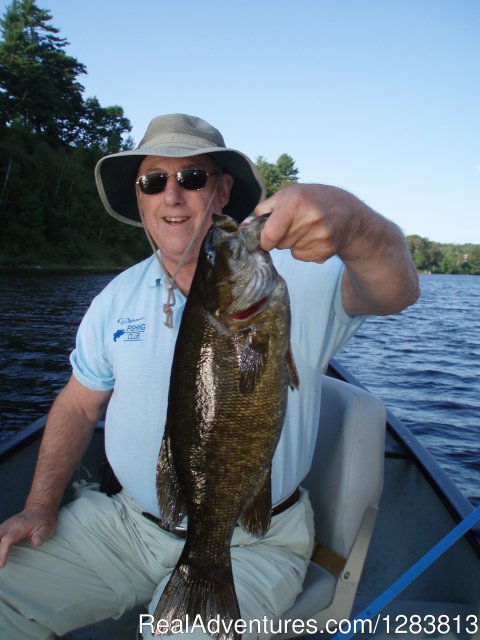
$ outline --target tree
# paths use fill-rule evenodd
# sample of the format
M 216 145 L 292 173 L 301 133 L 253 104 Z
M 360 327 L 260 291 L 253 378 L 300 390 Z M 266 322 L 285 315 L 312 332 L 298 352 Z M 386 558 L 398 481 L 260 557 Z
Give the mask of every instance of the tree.
M 446 249 L 441 261 L 440 265 L 440 269 L 442 273 L 452 274 L 458 272 L 458 259 L 457 254 L 453 245 L 447 245 Z
M 78 139 L 85 147 L 97 149 L 103 153 L 115 153 L 121 149 L 132 148 L 133 143 L 130 137 L 124 143 L 121 136 L 126 132 L 131 132 L 131 127 L 130 122 L 124 115 L 123 107 L 118 106 L 102 107 L 96 97 L 92 97 L 85 100 L 84 114 L 81 121 Z
M 52 141 L 68 144 L 74 141 L 84 108 L 82 93 L 84 89 L 76 77 L 87 72 L 85 66 L 72 57 L 67 55 L 64 50 L 68 42 L 58 36 L 59 30 L 48 23 L 53 18 L 48 11 L 37 7 L 34 0 L 13 0 L 0 23 L 2 38 L 0 45 L 0 122 L 3 126 L 19 122 L 37 134 L 41 135 Z
M 30 265 L 65 267 L 98 266 L 127 266 L 147 256 L 150 251 L 142 229 L 120 224 L 106 213 L 98 196 L 93 175 L 94 166 L 102 153 L 94 149 L 85 149 L 82 144 L 76 147 L 53 146 L 41 137 L 17 124 L 5 129 L 0 140 L 0 185 L 1 189 L 0 218 L 2 229 L 0 236 L 0 265 Z M 10 166 L 9 179 L 4 180 Z
M 285 153 L 280 156 L 275 164 L 268 162 L 263 156 L 259 156 L 256 161 L 256 165 L 261 175 L 265 185 L 267 198 L 280 189 L 295 183 L 298 181 L 298 175 L 299 171 L 295 166 L 295 161 L 287 154 Z
M 59 30 L 49 24 L 51 17 L 48 11 L 38 8 L 33 0 L 13 0 L 0 23 L 2 38 L 0 45 L 0 214 L 2 226 L 0 237 L 0 264 L 17 265 L 96 265 L 130 264 L 145 254 L 144 237 L 130 228 L 124 229 L 106 215 L 97 194 L 92 170 L 101 155 L 132 147 L 132 139 L 122 140 L 122 135 L 132 129 L 120 106 L 102 107 L 96 97 L 83 100 L 83 87 L 77 80 L 78 75 L 86 72 L 85 66 L 65 53 L 66 40 L 58 36 Z
M 423 238 L 417 235 L 407 237 L 407 239 L 411 254 L 416 267 L 420 271 L 437 271 L 442 258 L 442 254 L 437 245 L 426 238 Z
M 284 153 L 278 158 L 277 163 L 278 170 L 279 170 L 282 182 L 290 184 L 298 181 L 298 176 L 299 170 L 295 167 L 295 163 L 293 159 L 288 154 Z

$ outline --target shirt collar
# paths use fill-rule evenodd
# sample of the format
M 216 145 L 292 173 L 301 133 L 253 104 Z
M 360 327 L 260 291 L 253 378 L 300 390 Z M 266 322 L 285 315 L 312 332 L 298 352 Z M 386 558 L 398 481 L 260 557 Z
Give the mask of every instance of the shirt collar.
M 148 282 L 148 286 L 153 287 L 160 285 L 162 281 L 165 277 L 165 273 L 155 255 L 150 256 L 150 263 L 148 267 L 147 276 L 146 281 Z
M 149 287 L 153 287 L 162 286 L 165 292 L 169 291 L 166 286 L 170 281 L 170 280 L 155 255 L 152 255 L 150 259 L 150 263 L 148 267 L 147 276 L 146 280 Z M 185 301 L 185 296 L 176 286 L 175 291 L 175 295 L 178 301 Z

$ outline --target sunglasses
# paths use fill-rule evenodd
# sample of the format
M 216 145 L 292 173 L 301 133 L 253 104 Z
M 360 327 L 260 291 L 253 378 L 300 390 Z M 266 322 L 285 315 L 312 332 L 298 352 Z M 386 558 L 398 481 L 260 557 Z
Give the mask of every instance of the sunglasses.
M 143 175 L 138 178 L 136 182 L 142 193 L 150 195 L 157 194 L 163 192 L 166 186 L 169 177 L 174 176 L 178 184 L 183 188 L 189 190 L 199 190 L 204 188 L 207 182 L 208 176 L 212 175 L 216 175 L 220 172 L 213 172 L 209 173 L 201 169 L 186 169 L 170 174 L 162 172 L 154 172 Z

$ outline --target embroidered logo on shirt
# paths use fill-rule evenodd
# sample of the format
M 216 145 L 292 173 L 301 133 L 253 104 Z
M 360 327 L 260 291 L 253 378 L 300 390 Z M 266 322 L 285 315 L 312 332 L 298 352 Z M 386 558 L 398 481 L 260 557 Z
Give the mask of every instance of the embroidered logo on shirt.
M 143 317 L 132 319 L 128 317 L 117 319 L 117 323 L 122 327 L 114 332 L 113 337 L 114 342 L 122 341 L 127 342 L 136 342 L 141 341 L 147 325 L 141 321 L 145 319 Z

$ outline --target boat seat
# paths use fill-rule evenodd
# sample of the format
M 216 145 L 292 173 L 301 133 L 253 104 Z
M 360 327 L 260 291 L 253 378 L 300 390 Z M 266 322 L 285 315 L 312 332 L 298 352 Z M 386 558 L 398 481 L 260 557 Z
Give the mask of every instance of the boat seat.
M 323 628 L 328 620 L 341 620 L 350 616 L 354 600 L 373 530 L 383 485 L 386 408 L 380 401 L 364 390 L 325 375 L 322 384 L 322 399 L 320 424 L 311 471 L 302 484 L 308 490 L 314 511 L 316 547 L 307 572 L 303 590 L 291 608 L 282 616 L 283 620 L 316 620 L 319 629 Z M 276 636 L 276 640 L 294 637 L 295 633 L 289 628 L 289 632 Z

